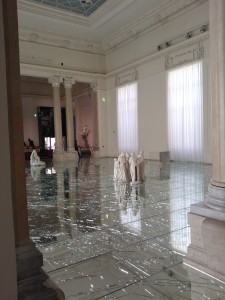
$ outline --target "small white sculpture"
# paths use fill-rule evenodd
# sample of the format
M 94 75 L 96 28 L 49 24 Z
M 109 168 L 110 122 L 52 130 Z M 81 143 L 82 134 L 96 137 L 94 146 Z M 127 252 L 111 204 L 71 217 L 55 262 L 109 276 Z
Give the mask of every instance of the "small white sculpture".
M 118 180 L 122 182 L 126 182 L 127 180 L 127 175 L 126 162 L 126 158 L 124 153 L 120 153 L 122 154 L 118 157 L 119 165 L 119 171 L 120 171 L 119 173 Z
M 132 184 L 137 183 L 139 183 L 140 179 L 139 173 L 139 169 L 138 160 L 134 153 L 131 153 L 131 156 L 129 160 L 130 166 L 130 172 L 131 176 Z
M 40 179 L 41 171 L 44 167 L 45 168 L 44 164 L 43 166 L 39 166 L 38 165 L 34 166 L 31 166 L 31 175 L 35 182 L 36 181 Z
M 138 156 L 139 169 L 140 179 L 142 181 L 146 180 L 145 179 L 145 165 L 144 156 L 144 152 L 142 151 L 141 150 Z
M 45 162 L 41 161 L 39 156 L 38 155 L 36 150 L 33 150 L 30 157 L 30 165 L 33 166 L 45 166 Z
M 120 173 L 119 168 L 119 164 L 118 159 L 114 158 L 114 181 L 117 181 L 119 177 L 119 171 Z
M 118 157 L 114 159 L 114 181 L 123 182 L 132 182 L 132 184 L 136 184 L 140 182 L 145 180 L 145 167 L 144 152 L 140 150 L 138 157 L 134 154 L 136 153 L 131 153 L 131 154 L 127 152 L 126 154 L 122 152 Z
M 130 153 L 126 152 L 126 163 L 127 177 L 128 181 L 131 181 L 130 166 L 129 160 L 130 158 Z

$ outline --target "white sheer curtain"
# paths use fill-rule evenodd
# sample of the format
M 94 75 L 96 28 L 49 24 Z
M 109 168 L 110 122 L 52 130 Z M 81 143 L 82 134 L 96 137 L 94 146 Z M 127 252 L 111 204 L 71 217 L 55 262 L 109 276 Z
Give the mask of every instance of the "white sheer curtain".
M 119 153 L 124 152 L 133 152 L 138 153 L 138 145 L 137 114 L 137 82 L 131 84 L 119 87 L 117 90 L 117 116 L 118 138 L 118 147 Z
M 194 161 L 199 162 L 203 161 L 203 90 L 202 67 L 202 62 L 197 62 L 169 72 L 168 75 L 168 126 L 169 146 L 171 159 L 179 161 Z

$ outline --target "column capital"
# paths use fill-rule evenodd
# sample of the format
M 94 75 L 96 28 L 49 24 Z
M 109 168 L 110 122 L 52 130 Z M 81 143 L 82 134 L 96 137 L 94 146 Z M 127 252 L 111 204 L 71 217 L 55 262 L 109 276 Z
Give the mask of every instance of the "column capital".
M 90 86 L 93 90 L 95 93 L 97 91 L 98 85 L 97 81 L 93 82 L 92 83 L 91 81 Z
M 63 78 L 59 76 L 52 76 L 54 77 L 50 77 L 48 80 L 48 82 L 52 84 L 53 87 L 58 87 L 61 85 L 59 84 L 63 82 Z
M 75 79 L 70 77 L 65 77 L 64 80 L 64 84 L 65 88 L 71 88 L 74 83 L 75 85 Z

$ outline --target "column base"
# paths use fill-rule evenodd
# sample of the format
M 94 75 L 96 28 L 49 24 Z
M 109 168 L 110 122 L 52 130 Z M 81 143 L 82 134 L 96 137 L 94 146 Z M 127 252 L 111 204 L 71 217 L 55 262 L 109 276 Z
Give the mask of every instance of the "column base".
M 17 272 L 18 294 L 18 299 L 23 300 L 36 300 L 40 299 L 53 300 L 65 299 L 63 292 L 57 287 L 49 282 L 48 284 L 49 277 L 41 268 L 43 265 L 43 258 L 41 252 L 37 249 L 35 247 L 34 243 L 31 242 L 31 245 L 23 246 L 16 248 L 17 266 Z
M 188 221 L 191 227 L 191 244 L 189 245 L 186 257 L 185 257 L 183 262 L 206 273 L 223 281 L 225 281 L 225 258 L 224 254 L 225 244 L 225 213 L 220 211 L 216 211 L 206 206 L 202 202 L 197 204 L 191 205 L 190 213 L 188 215 Z
M 210 183 L 208 187 L 208 195 L 205 197 L 204 202 L 206 206 L 215 210 L 225 212 L 225 188 L 216 186 L 211 183 Z

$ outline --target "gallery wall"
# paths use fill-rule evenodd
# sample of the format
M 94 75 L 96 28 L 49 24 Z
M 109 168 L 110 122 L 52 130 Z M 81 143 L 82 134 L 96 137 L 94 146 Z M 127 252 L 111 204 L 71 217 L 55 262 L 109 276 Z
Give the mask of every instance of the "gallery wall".
M 136 37 L 128 44 L 120 45 L 111 51 L 107 52 L 105 56 L 45 45 L 24 41 L 20 41 L 21 62 L 39 65 L 59 67 L 63 61 L 63 69 L 78 71 L 82 70 L 93 73 L 105 73 L 106 85 L 106 90 L 97 90 L 98 126 L 98 132 L 100 152 L 102 156 L 114 157 L 118 155 L 117 138 L 117 122 L 116 91 L 118 86 L 136 80 L 138 84 L 138 119 L 139 149 L 145 151 L 145 157 L 149 159 L 159 159 L 159 152 L 168 150 L 167 115 L 167 75 L 168 71 L 179 66 L 199 59 L 203 60 L 204 84 L 204 162 L 211 162 L 211 109 L 209 85 L 209 31 L 202 33 L 198 30 L 205 24 L 208 24 L 208 1 L 203 3 L 181 15 L 165 20 L 156 28 Z M 31 113 L 37 104 L 32 104 L 24 97 L 24 123 L 27 129 L 24 131 L 25 137 L 31 136 L 32 132 L 36 132 L 36 123 Z M 170 47 L 158 51 L 157 46 L 168 41 L 172 41 Z M 186 39 L 182 38 L 189 30 L 193 30 L 193 37 Z M 47 107 L 49 99 L 41 99 Z M 34 140 L 38 137 L 37 133 L 33 133 Z M 105 103 L 101 100 L 106 94 Z
M 197 28 L 208 21 L 208 4 L 206 3 L 193 10 L 170 22 L 154 31 L 147 34 L 129 44 L 122 47 L 106 56 L 106 62 L 108 71 L 107 76 L 107 94 L 108 116 L 108 130 L 109 156 L 118 156 L 117 143 L 116 91 L 119 81 L 122 85 L 131 82 L 135 77 L 138 84 L 138 116 L 139 150 L 143 150 L 147 159 L 159 159 L 159 152 L 168 150 L 167 113 L 167 73 L 172 69 L 200 59 L 203 63 L 204 91 L 203 95 L 204 99 L 204 162 L 211 163 L 211 106 L 209 86 L 209 33 L 201 33 L 196 31 L 196 35 L 189 40 L 184 40 L 166 49 L 159 51 L 155 51 L 158 44 L 167 38 L 175 36 L 179 34 L 184 34 L 188 28 Z M 146 49 L 148 49 L 153 54 L 146 55 Z

